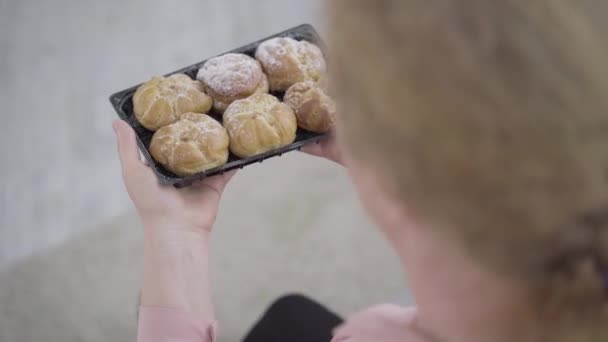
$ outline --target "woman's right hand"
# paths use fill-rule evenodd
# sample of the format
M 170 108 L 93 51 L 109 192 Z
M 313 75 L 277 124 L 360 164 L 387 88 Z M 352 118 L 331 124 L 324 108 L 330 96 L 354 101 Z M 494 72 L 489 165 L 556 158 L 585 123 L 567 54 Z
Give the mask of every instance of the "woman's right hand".
M 331 132 L 326 138 L 322 139 L 319 143 L 307 145 L 302 147 L 301 151 L 311 155 L 324 158 L 335 162 L 343 166 L 346 166 L 344 162 L 342 153 L 337 143 L 336 139 L 335 132 Z

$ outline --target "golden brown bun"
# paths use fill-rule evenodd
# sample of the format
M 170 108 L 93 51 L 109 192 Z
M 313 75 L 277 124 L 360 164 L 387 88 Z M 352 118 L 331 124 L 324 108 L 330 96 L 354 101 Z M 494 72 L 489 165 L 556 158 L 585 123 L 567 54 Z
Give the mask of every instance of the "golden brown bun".
M 292 143 L 296 137 L 297 124 L 295 115 L 292 109 L 272 95 L 266 94 L 259 94 L 232 103 L 223 114 L 223 121 L 230 137 L 230 150 L 239 157 L 244 158 L 260 154 Z
M 255 94 L 264 93 L 268 93 L 269 89 L 268 81 L 259 62 L 252 58 L 244 54 L 229 53 L 209 60 L 199 70 L 196 78 L 203 83 L 208 94 L 214 98 L 214 107 L 218 112 L 223 113 L 228 106 L 236 100 L 245 98 Z
M 294 84 L 300 82 L 307 81 L 320 82 L 326 77 L 327 67 L 322 51 L 315 45 L 305 41 L 297 41 L 291 38 L 274 38 L 261 43 L 256 52 L 256 58 L 261 64 L 268 77 L 271 91 L 285 91 Z
M 181 116 L 180 120 L 170 125 L 161 128 L 154 134 L 150 146 L 150 152 L 153 158 L 169 170 L 180 176 L 187 176 L 202 172 L 225 164 L 228 159 L 229 138 L 225 128 L 218 122 L 206 114 L 186 113 Z
M 301 82 L 295 84 L 288 89 L 284 98 L 284 102 L 294 109 L 299 127 L 313 132 L 322 133 L 328 132 L 335 126 L 336 118 L 336 107 L 335 103 L 326 93 L 321 86 L 312 82 Z
M 195 81 L 185 74 L 176 74 L 165 78 L 158 76 L 145 83 L 138 88 L 133 97 L 134 112 L 137 119 L 145 128 L 154 131 L 162 127 L 176 122 L 182 114 L 191 112 L 198 113 L 206 113 L 212 108 L 212 98 L 204 93 L 203 83 Z

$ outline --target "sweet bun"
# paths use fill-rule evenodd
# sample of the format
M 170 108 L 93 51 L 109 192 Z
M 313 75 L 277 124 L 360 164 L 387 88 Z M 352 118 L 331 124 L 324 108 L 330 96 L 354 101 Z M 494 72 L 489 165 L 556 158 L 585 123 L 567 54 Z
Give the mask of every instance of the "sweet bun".
M 264 73 L 259 62 L 245 54 L 229 53 L 209 60 L 200 68 L 197 75 L 197 79 L 203 83 L 208 94 L 214 98 L 214 107 L 218 112 L 223 113 L 228 106 L 234 101 L 248 97 L 254 94 L 268 93 L 269 89 L 268 79 Z
M 206 113 L 211 109 L 213 101 L 211 97 L 205 94 L 202 82 L 193 80 L 188 76 L 184 74 L 176 74 L 165 78 L 158 76 L 153 78 L 139 87 L 133 97 L 133 103 L 135 116 L 142 126 L 150 130 L 155 131 L 162 127 L 176 122 L 182 114 L 191 112 L 198 113 Z
M 335 103 L 318 84 L 311 82 L 299 82 L 290 87 L 286 93 L 283 101 L 290 106 L 295 112 L 297 120 L 298 126 L 307 130 L 318 133 L 324 133 L 329 131 L 335 126 L 336 120 L 336 107 Z
M 255 55 L 257 60 L 260 62 L 269 79 L 270 87 L 271 91 L 285 91 L 294 84 L 299 82 L 308 81 L 318 82 L 326 79 L 327 67 L 322 51 L 316 46 L 306 41 L 298 41 L 288 37 L 286 38 L 274 38 L 266 41 L 259 45 Z
M 153 158 L 169 170 L 180 176 L 187 176 L 202 172 L 225 164 L 228 159 L 229 138 L 226 130 L 219 122 L 207 115 L 194 113 L 186 113 L 181 116 L 180 120 L 170 125 L 161 128 L 153 135 L 150 147 L 150 152 Z
M 232 153 L 241 158 L 245 158 L 260 154 L 292 143 L 296 137 L 297 124 L 295 114 L 289 106 L 281 102 L 274 96 L 267 94 L 259 94 L 232 103 L 223 114 L 223 122 L 230 137 L 230 149 Z

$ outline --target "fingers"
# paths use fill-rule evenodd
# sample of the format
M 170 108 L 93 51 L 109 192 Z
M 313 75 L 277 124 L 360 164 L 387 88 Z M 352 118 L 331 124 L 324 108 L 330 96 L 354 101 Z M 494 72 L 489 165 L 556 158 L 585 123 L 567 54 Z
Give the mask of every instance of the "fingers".
M 195 183 L 191 186 L 179 190 L 183 195 L 193 199 L 192 202 L 199 203 L 202 207 L 209 208 L 217 208 L 222 197 L 224 189 L 229 181 L 237 171 L 232 171 L 224 174 L 207 178 Z
M 232 179 L 237 172 L 239 170 L 231 170 L 233 171 L 226 172 L 226 173 L 222 175 L 224 179 L 224 187 L 226 186 L 228 182 Z
M 116 135 L 117 141 L 118 151 L 121 162 L 123 168 L 132 164 L 140 163 L 139 156 L 139 152 L 136 141 L 134 132 L 132 128 L 125 122 L 121 120 L 117 120 L 113 122 L 113 127 Z
M 312 144 L 306 145 L 301 148 L 301 151 L 308 154 L 319 157 L 324 157 L 322 144 L 321 146 L 320 142 L 319 144 Z
M 328 157 L 327 155 L 330 151 L 336 144 L 336 133 L 332 130 L 326 134 L 326 136 L 316 143 L 303 146 L 301 149 L 303 152 L 317 156 Z
M 221 195 L 224 189 L 228 183 L 236 173 L 238 171 L 233 170 L 220 175 L 203 179 L 199 184 L 201 187 L 209 188 L 214 191 Z
M 150 169 L 140 160 L 140 156 L 135 134 L 132 128 L 127 123 L 122 120 L 117 120 L 113 122 L 113 127 L 116 134 L 117 142 L 118 152 L 122 167 L 124 179 L 135 177 L 140 178 L 154 177 L 154 176 Z
M 338 147 L 335 139 L 333 135 L 331 135 L 327 138 L 322 140 L 318 143 L 314 144 L 306 145 L 301 148 L 301 151 L 314 156 L 322 157 L 335 162 L 342 165 L 345 165 L 341 154 Z

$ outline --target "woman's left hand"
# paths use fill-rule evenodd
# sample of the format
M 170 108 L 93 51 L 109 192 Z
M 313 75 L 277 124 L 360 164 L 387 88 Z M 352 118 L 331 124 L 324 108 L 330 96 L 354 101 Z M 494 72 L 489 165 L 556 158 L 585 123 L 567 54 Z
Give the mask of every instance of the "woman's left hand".
M 145 163 L 141 161 L 134 130 L 123 120 L 116 120 L 113 125 L 117 138 L 118 150 L 122 166 L 123 178 L 129 195 L 142 219 L 145 228 L 156 227 L 194 231 L 204 233 L 211 232 L 219 206 L 219 202 L 224 189 L 234 172 L 205 179 L 188 188 L 177 189 L 172 186 L 162 186 L 153 172 Z

